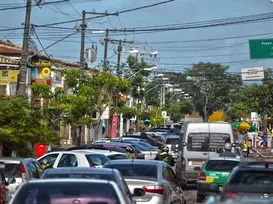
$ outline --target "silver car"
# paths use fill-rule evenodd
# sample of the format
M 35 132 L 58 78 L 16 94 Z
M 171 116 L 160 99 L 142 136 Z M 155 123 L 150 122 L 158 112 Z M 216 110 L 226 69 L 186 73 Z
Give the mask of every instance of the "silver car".
M 8 181 L 9 185 L 8 186 L 10 196 L 11 198 L 14 194 L 16 190 L 23 182 L 35 179 L 39 179 L 42 174 L 43 174 L 43 170 L 39 163 L 34 159 L 30 158 L 17 158 L 7 157 L 3 157 L 1 158 L 0 159 L 0 163 L 4 165 L 2 171 L 5 177 L 6 181 Z
M 115 182 L 107 180 L 91 179 L 71 179 L 44 179 L 26 182 L 20 186 L 13 198 L 10 202 L 10 204 L 29 203 L 47 203 L 58 204 L 62 203 L 79 204 L 99 203 L 116 204 L 116 203 L 123 204 L 132 204 L 132 202 L 128 202 L 119 187 Z
M 118 169 L 121 173 L 125 179 L 132 194 L 135 188 L 144 188 L 145 194 L 141 196 L 135 198 L 138 204 L 182 204 L 186 203 L 185 197 L 174 173 L 170 166 L 165 162 L 161 161 L 149 160 L 112 160 L 103 167 L 107 168 Z

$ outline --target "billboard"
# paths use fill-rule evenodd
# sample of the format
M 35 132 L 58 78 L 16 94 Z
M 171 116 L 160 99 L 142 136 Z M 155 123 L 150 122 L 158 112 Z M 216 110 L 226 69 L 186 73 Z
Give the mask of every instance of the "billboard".
M 33 83 L 46 84 L 51 85 L 51 63 L 46 61 L 41 61 L 37 62 L 33 62 L 32 64 L 31 73 L 31 84 Z
M 17 83 L 18 79 L 19 70 L 0 70 L 0 85 L 7 85 L 11 83 Z
M 264 79 L 264 68 L 262 67 L 254 67 L 252 68 L 245 68 L 241 70 L 242 78 L 243 81 L 260 80 Z

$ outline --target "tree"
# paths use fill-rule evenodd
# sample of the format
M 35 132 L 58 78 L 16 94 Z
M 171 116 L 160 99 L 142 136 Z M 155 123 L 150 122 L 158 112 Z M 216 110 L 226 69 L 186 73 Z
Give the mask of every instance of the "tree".
M 237 85 L 241 85 L 241 81 L 239 77 L 235 75 L 230 74 L 226 71 L 228 71 L 229 67 L 218 64 L 206 63 L 200 62 L 199 64 L 195 64 L 190 68 L 186 69 L 185 73 L 188 77 L 189 86 L 187 92 L 189 92 L 193 99 L 196 108 L 203 117 L 204 121 L 208 121 L 208 116 L 214 111 L 221 109 L 228 108 L 223 105 L 228 104 L 229 100 L 229 91 Z
M 28 148 L 30 144 L 38 143 L 47 144 L 55 144 L 59 142 L 59 137 L 55 137 L 54 132 L 46 114 L 45 114 L 37 107 L 32 104 L 28 103 L 28 101 L 21 98 L 13 97 L 9 98 L 0 98 L 0 105 L 1 109 L 0 114 L 0 124 L 1 122 L 0 131 L 0 142 L 3 146 L 7 145 L 16 152 L 17 156 L 31 156 L 29 155 L 31 152 L 29 148 Z
M 153 127 L 158 126 L 164 123 L 164 119 L 161 113 L 161 111 L 158 107 L 154 107 L 150 114 L 150 118 L 151 124 Z

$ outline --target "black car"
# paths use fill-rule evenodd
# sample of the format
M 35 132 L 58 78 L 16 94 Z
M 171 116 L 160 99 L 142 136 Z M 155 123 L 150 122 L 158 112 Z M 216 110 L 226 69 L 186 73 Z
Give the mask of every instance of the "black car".
M 273 198 L 273 162 L 263 161 L 251 161 L 247 162 L 244 162 L 240 165 L 234 169 L 229 178 L 224 186 L 221 197 L 222 199 L 226 199 L 230 197 L 245 196 L 263 196 L 269 198 Z

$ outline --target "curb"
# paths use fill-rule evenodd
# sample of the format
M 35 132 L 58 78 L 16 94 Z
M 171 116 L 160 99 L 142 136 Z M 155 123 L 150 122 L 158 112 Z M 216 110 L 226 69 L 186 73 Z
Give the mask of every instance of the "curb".
M 258 151 L 254 148 L 251 149 L 254 150 L 260 157 L 265 158 L 273 158 L 273 154 L 272 156 L 265 156 L 263 155 Z

